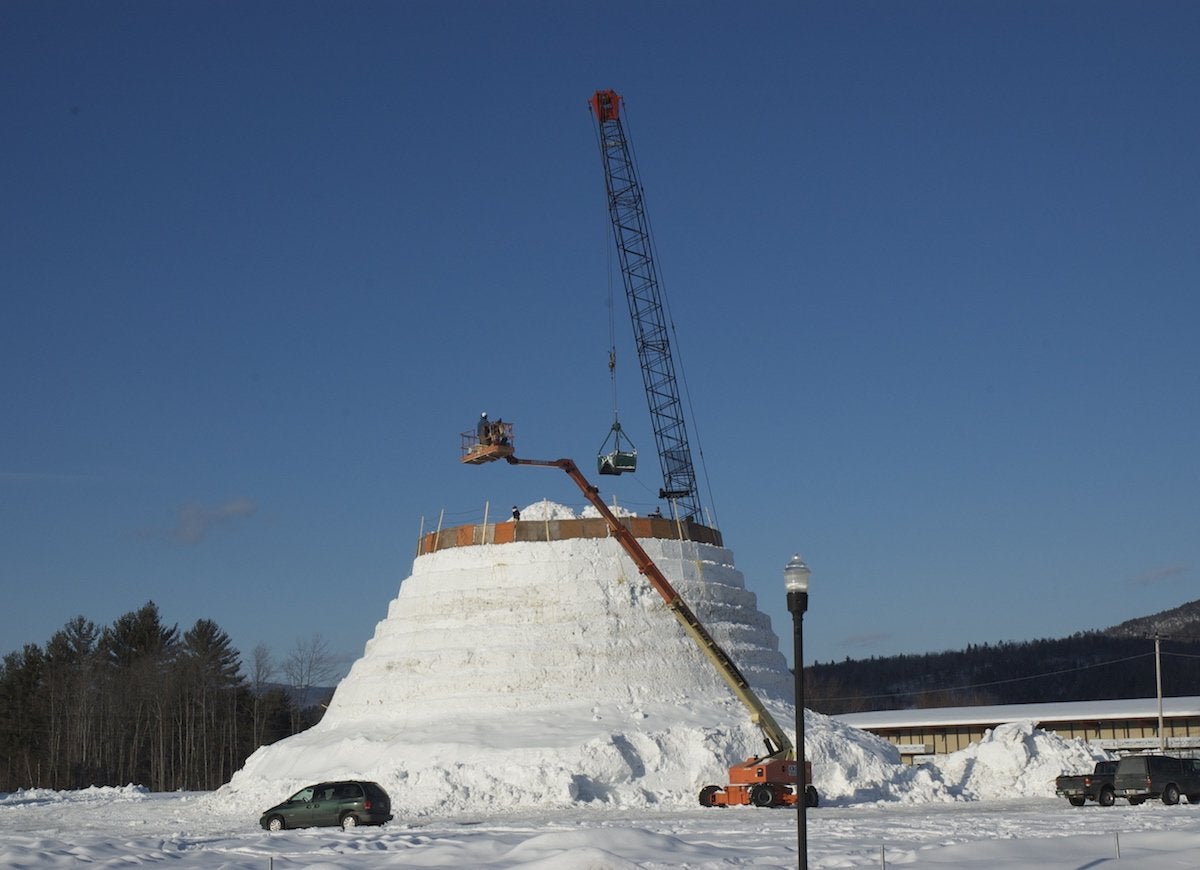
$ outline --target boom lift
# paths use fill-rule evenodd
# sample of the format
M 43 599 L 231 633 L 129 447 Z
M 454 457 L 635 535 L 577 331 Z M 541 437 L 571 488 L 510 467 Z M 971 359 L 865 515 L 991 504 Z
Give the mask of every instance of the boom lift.
M 735 663 L 711 635 L 646 552 L 637 539 L 618 519 L 599 496 L 599 490 L 589 483 L 572 459 L 543 460 L 519 459 L 512 452 L 505 454 L 472 452 L 465 442 L 462 462 L 480 464 L 503 458 L 511 465 L 557 467 L 564 471 L 605 520 L 613 536 L 658 593 L 690 638 L 694 641 L 749 712 L 751 720 L 763 733 L 766 754 L 751 757 L 729 768 L 730 784 L 724 787 L 709 784 L 698 793 L 701 806 L 755 805 L 760 807 L 795 806 L 797 802 L 797 768 L 795 748 L 790 739 L 756 695 Z M 804 761 L 804 798 L 806 806 L 816 807 L 820 797 L 812 784 L 811 763 Z

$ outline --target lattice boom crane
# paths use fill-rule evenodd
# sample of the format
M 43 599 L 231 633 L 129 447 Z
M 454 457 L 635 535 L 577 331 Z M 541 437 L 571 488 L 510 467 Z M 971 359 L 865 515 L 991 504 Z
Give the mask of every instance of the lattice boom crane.
M 621 97 L 613 90 L 597 90 L 589 102 L 597 122 L 608 197 L 608 208 L 634 332 L 663 479 L 659 497 L 672 502 L 679 517 L 691 517 L 703 523 L 697 482 L 669 339 L 668 327 L 638 173 L 620 118 Z

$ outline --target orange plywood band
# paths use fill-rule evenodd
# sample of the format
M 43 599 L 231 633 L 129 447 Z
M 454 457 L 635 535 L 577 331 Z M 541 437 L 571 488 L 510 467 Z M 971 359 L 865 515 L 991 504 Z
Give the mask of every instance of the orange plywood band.
M 445 549 L 486 544 L 498 544 L 610 537 L 611 533 L 604 519 L 600 518 L 554 520 L 528 520 L 495 524 L 459 526 L 428 533 L 421 538 L 418 552 L 425 554 Z M 636 538 L 652 538 L 668 540 L 684 539 L 723 547 L 723 540 L 718 530 L 694 523 L 677 523 L 666 518 L 630 517 L 620 520 Z

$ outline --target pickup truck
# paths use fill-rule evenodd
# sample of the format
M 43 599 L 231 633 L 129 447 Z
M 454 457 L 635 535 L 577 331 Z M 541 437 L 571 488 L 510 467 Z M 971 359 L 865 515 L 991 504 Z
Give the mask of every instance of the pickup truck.
M 1114 782 L 1118 761 L 1101 761 L 1096 763 L 1094 771 L 1088 774 L 1076 775 L 1061 775 L 1056 778 L 1056 794 L 1066 797 L 1072 806 L 1082 806 L 1089 800 L 1094 800 L 1101 806 L 1112 806 L 1115 800 L 1115 791 Z
M 1124 757 L 1119 761 L 1114 782 L 1114 795 L 1128 799 L 1130 805 L 1138 805 L 1150 798 L 1159 798 L 1164 804 L 1171 805 L 1178 804 L 1181 794 L 1187 795 L 1189 803 L 1200 803 L 1200 759 L 1184 758 L 1162 755 L 1135 755 Z

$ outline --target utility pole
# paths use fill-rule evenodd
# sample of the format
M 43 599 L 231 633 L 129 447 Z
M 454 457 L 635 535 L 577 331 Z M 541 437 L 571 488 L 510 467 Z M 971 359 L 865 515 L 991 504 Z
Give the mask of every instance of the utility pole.
M 1167 748 L 1167 740 L 1164 728 L 1163 701 L 1161 664 L 1161 653 L 1160 636 L 1156 632 L 1155 639 L 1156 686 L 1158 707 L 1158 728 L 1160 751 L 1165 753 Z

